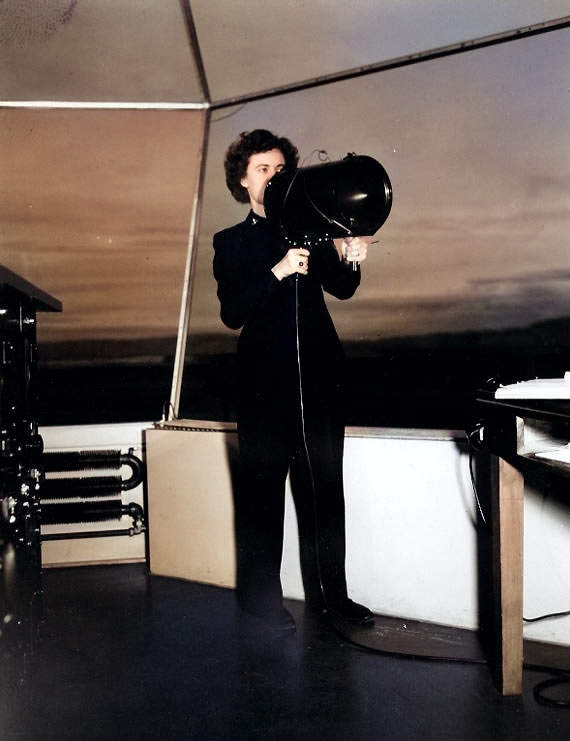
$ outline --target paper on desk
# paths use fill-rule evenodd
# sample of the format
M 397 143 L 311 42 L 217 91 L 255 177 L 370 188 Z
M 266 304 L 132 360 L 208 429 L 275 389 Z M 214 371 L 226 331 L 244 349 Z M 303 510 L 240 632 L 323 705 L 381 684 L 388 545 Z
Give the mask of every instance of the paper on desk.
M 570 399 L 570 372 L 566 372 L 563 378 L 545 379 L 535 379 L 499 387 L 495 392 L 495 399 Z
M 569 444 L 561 448 L 534 453 L 534 457 L 542 459 L 555 461 L 570 464 L 570 449 Z

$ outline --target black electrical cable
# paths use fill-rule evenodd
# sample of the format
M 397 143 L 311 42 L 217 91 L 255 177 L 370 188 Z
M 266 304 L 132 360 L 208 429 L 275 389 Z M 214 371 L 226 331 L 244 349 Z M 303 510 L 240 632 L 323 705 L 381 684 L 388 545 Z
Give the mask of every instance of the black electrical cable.
M 570 611 L 566 610 L 568 611 L 564 611 L 546 614 L 531 618 L 527 618 L 523 617 L 523 621 L 528 623 L 532 623 L 542 621 L 542 620 L 566 617 L 570 615 Z
M 442 663 L 486 664 L 489 663 L 484 659 L 457 657 L 444 655 L 440 656 L 432 654 L 427 654 L 390 650 L 381 648 L 367 644 L 353 638 L 340 628 L 332 616 L 328 615 L 328 621 L 332 629 L 340 638 L 356 648 L 370 653 L 388 657 Z
M 315 549 L 319 584 L 325 607 L 323 613 L 333 631 L 345 642 L 355 648 L 381 656 L 441 663 L 488 664 L 486 659 L 467 658 L 387 650 L 357 640 L 342 629 L 327 608 L 321 575 L 318 544 L 317 506 L 315 485 L 305 431 L 302 374 L 300 358 L 299 317 L 299 274 L 296 273 L 295 295 L 297 359 L 299 378 L 301 425 L 304 449 L 314 498 L 315 520 Z M 545 672 L 558 675 L 541 682 L 534 687 L 533 692 L 536 701 L 545 706 L 570 709 L 570 700 L 553 699 L 544 694 L 549 689 L 570 683 L 570 673 L 550 667 L 538 665 L 523 664 L 523 669 Z M 474 494 L 484 526 L 490 529 L 482 509 L 478 495 L 472 467 L 472 449 L 478 449 L 473 443 L 473 434 L 480 432 L 476 430 L 467 436 L 469 443 L 469 467 Z M 570 614 L 570 610 L 568 613 L 557 613 L 527 620 L 527 622 Z
M 486 659 L 445 656 L 388 650 L 369 645 L 353 638 L 340 628 L 331 616 L 327 615 L 329 625 L 339 638 L 353 647 L 379 656 L 436 663 L 450 663 L 470 665 L 478 665 L 489 664 Z M 533 695 L 536 701 L 545 706 L 562 709 L 570 709 L 570 699 L 557 699 L 544 694 L 549 690 L 570 684 L 570 672 L 547 666 L 524 663 L 523 670 L 539 672 L 557 675 L 540 682 L 533 688 Z
M 479 512 L 484 528 L 490 531 L 491 529 L 485 516 L 478 492 L 474 472 L 474 462 L 473 449 L 470 443 L 469 447 L 468 460 L 468 464 L 471 484 L 475 499 Z M 469 436 L 468 439 L 471 444 Z
M 322 583 L 319 550 L 318 533 L 317 500 L 316 489 L 305 430 L 305 421 L 303 395 L 303 389 L 300 350 L 299 315 L 299 272 L 295 273 L 295 309 L 296 343 L 297 367 L 298 371 L 301 421 L 301 430 L 304 450 L 313 498 L 314 522 L 315 554 L 319 583 L 319 587 L 324 606 L 327 606 L 326 597 Z M 309 244 L 304 246 L 309 248 Z
M 545 706 L 570 709 L 570 700 L 557 700 L 544 694 L 547 690 L 567 684 L 570 685 L 570 672 L 540 665 L 523 664 L 524 669 L 544 672 L 557 675 L 539 683 L 533 688 L 533 694 L 537 702 Z M 479 424 L 471 431 L 466 434 L 469 446 L 469 471 L 473 490 L 482 520 L 487 529 L 492 531 L 487 522 L 482 509 L 473 471 L 473 451 L 479 452 L 485 449 L 485 444 L 483 439 L 484 431 L 483 425 Z M 522 618 L 524 623 L 532 623 L 548 619 L 570 616 L 570 610 L 552 613 L 530 618 Z
M 570 700 L 558 700 L 544 694 L 545 691 L 555 687 L 559 687 L 566 684 L 570 685 L 570 674 L 561 674 L 560 676 L 554 677 L 539 683 L 533 689 L 533 694 L 536 701 L 543 705 L 557 708 L 570 709 Z M 551 672 L 555 670 L 550 669 L 547 671 Z
M 303 398 L 303 387 L 301 361 L 299 323 L 299 273 L 295 273 L 295 310 L 297 366 L 299 381 L 301 428 L 304 449 L 313 497 L 314 517 L 315 526 L 314 530 L 316 562 L 319 581 L 319 585 L 324 606 L 323 613 L 333 631 L 344 641 L 357 648 L 381 655 L 404 658 L 419 659 L 438 661 L 478 663 L 485 663 L 484 661 L 461 659 L 450 657 L 441 657 L 409 653 L 388 651 L 356 640 L 339 628 L 338 624 L 328 609 L 327 601 L 322 581 L 319 553 L 319 543 L 316 489 L 305 430 L 305 422 Z M 310 244 L 303 245 L 310 250 Z
M 300 400 L 301 426 L 304 448 L 313 496 L 315 524 L 315 548 L 317 569 L 321 593 L 325 607 L 323 613 L 330 627 L 339 638 L 355 648 L 381 656 L 441 663 L 488 664 L 486 659 L 446 656 L 387 650 L 356 639 L 343 630 L 327 608 L 326 598 L 322 582 L 319 555 L 317 505 L 316 491 L 306 436 L 303 400 L 303 389 L 300 353 L 299 318 L 299 273 L 295 274 L 296 345 Z M 536 702 L 546 706 L 566 709 L 570 708 L 570 700 L 555 699 L 543 694 L 549 689 L 570 683 L 570 673 L 550 667 L 538 665 L 523 664 L 523 669 L 545 672 L 557 675 L 537 684 L 532 691 Z M 483 449 L 473 442 L 473 435 L 481 433 L 477 429 L 466 436 L 469 442 L 469 467 L 472 485 L 477 504 L 484 526 L 490 529 L 482 509 L 473 472 L 472 450 Z M 528 622 L 570 614 L 570 611 L 566 613 L 556 613 L 526 620 Z M 364 628 L 369 632 L 370 626 Z
M 468 461 L 471 484 L 480 515 L 484 526 L 487 531 L 491 533 L 491 528 L 483 510 L 478 492 L 473 469 L 474 465 L 474 461 L 473 452 L 480 452 L 484 450 L 483 433 L 483 426 L 478 424 L 471 432 L 465 433 L 468 441 L 469 457 Z M 530 618 L 523 617 L 523 622 L 530 623 L 538 622 L 544 620 L 570 616 L 570 610 L 550 613 Z

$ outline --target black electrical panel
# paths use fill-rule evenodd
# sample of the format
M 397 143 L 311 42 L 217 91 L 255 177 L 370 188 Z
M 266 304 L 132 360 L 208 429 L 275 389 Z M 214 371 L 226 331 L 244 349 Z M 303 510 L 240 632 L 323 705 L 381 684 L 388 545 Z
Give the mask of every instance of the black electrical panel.
M 41 464 L 43 444 L 38 428 L 36 377 L 37 363 L 36 313 L 61 311 L 61 303 L 4 267 L 0 265 L 0 655 L 7 660 L 15 655 L 24 660 L 31 630 L 34 610 L 41 588 L 40 492 L 43 475 Z

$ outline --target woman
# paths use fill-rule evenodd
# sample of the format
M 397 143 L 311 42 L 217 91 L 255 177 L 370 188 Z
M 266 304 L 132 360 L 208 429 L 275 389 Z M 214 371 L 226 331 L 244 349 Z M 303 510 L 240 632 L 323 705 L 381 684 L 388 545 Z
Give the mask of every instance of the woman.
M 268 180 L 280 170 L 297 168 L 298 151 L 289 140 L 262 129 L 242 133 L 227 151 L 225 160 L 226 184 L 238 202 L 250 204 L 251 210 L 245 221 L 214 235 L 214 274 L 217 279 L 222 321 L 230 328 L 239 329 L 237 423 L 242 477 L 234 495 L 237 554 L 236 591 L 241 608 L 279 630 L 291 630 L 296 624 L 283 606 L 280 572 L 282 558 L 286 477 L 289 473 L 297 513 L 302 571 L 306 603 L 310 608 L 327 611 L 360 624 L 373 623 L 372 612 L 348 599 L 345 572 L 345 520 L 342 464 L 344 437 L 342 385 L 344 373 L 342 349 L 323 297 L 323 289 L 339 299 L 350 299 L 360 282 L 360 269 L 354 270 L 349 262 L 361 263 L 366 257 L 367 244 L 360 239 L 344 240 L 341 256 L 331 240 L 312 248 L 289 245 L 279 226 L 266 220 L 262 194 Z

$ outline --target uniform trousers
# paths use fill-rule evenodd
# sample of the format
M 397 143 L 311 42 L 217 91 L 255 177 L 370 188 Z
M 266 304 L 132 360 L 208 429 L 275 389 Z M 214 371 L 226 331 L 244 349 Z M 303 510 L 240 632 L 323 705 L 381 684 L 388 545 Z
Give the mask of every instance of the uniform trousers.
M 271 614 L 281 609 L 283 595 L 280 575 L 283 549 L 286 479 L 289 472 L 298 525 L 301 570 L 306 600 L 311 606 L 320 607 L 344 600 L 347 595 L 345 571 L 345 508 L 343 482 L 344 425 L 339 421 L 332 405 L 319 404 L 316 412 L 283 415 L 269 405 L 253 403 L 238 410 L 238 433 L 240 452 L 240 479 L 234 493 L 237 568 L 236 587 L 239 602 L 246 611 L 261 615 Z

